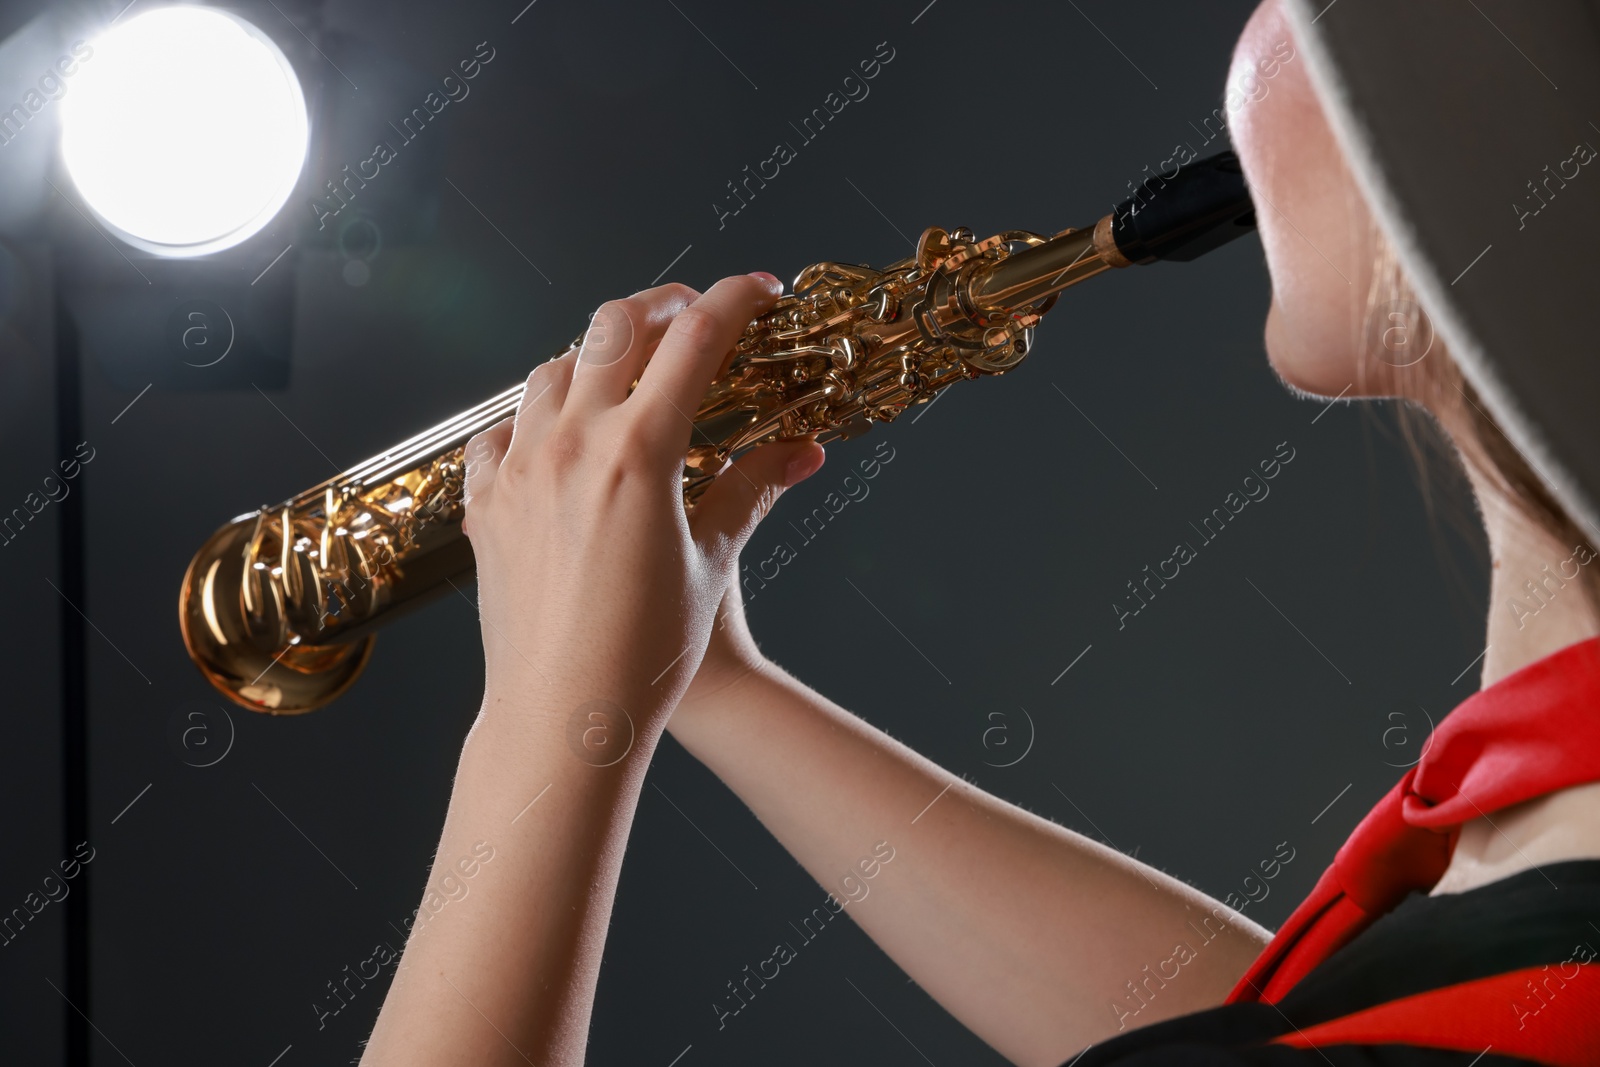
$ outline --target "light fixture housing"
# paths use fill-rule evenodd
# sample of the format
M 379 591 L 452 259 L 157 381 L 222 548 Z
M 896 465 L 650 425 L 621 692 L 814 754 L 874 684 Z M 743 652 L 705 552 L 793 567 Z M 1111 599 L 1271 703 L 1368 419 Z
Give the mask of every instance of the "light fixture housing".
M 141 13 L 93 40 L 62 101 L 61 149 L 64 166 L 87 206 L 118 238 L 142 250 L 167 257 L 193 257 L 220 251 L 250 238 L 273 218 L 293 192 L 305 163 L 310 133 L 304 93 L 286 56 L 266 34 L 236 15 L 199 6 L 170 6 Z

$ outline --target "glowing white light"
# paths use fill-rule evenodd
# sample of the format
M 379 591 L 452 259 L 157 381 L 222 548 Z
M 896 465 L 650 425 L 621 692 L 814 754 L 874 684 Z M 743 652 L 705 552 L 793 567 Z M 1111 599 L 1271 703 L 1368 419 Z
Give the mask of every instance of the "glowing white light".
M 243 241 L 261 229 L 282 206 L 295 186 L 306 157 L 309 129 L 302 90 L 284 54 L 254 26 L 230 14 L 199 7 L 167 7 L 140 14 L 92 41 L 92 57 L 83 62 L 62 102 L 62 150 L 65 167 L 87 204 L 129 244 L 168 256 L 193 256 L 218 251 Z

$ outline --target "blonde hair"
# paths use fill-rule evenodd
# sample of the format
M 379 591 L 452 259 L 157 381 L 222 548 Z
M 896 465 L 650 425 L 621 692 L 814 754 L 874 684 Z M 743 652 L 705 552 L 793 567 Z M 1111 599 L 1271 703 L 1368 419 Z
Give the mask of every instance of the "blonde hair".
M 1362 358 L 1357 361 L 1358 384 L 1364 392 L 1396 396 L 1399 431 L 1419 470 L 1422 491 L 1430 515 L 1436 514 L 1428 454 L 1436 451 L 1461 476 L 1470 472 L 1494 499 L 1480 501 L 1480 506 L 1500 506 L 1519 516 L 1568 550 L 1595 551 L 1585 530 L 1560 503 L 1528 458 L 1512 443 L 1434 333 L 1432 324 L 1405 276 L 1393 246 L 1373 224 L 1373 267 L 1364 313 L 1367 330 Z M 1600 617 L 1600 567 L 1584 567 L 1577 578 L 1590 612 Z

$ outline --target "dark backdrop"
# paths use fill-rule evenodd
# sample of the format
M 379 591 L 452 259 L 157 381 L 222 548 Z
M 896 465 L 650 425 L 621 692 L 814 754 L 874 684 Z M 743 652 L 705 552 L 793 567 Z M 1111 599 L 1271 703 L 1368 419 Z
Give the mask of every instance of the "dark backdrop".
M 18 504 L 58 462 L 56 364 L 69 333 L 80 337 L 82 433 L 97 451 L 76 484 L 86 538 L 82 603 L 64 601 L 55 505 L 0 550 L 7 726 L 0 744 L 0 910 L 19 906 L 69 851 L 62 834 L 60 618 L 80 608 L 87 620 L 89 864 L 73 890 L 88 895 L 94 1063 L 312 1065 L 353 1063 L 380 1005 L 385 978 L 321 1024 L 313 1005 L 416 907 L 482 677 L 474 607 L 453 595 L 387 628 L 363 679 L 334 707 L 296 719 L 223 711 L 182 650 L 174 608 L 183 567 L 204 536 L 233 514 L 284 497 L 515 381 L 579 331 L 593 306 L 665 276 L 703 287 L 723 274 L 764 268 L 787 278 L 813 260 L 894 261 L 926 225 L 1050 231 L 1091 222 L 1185 140 L 1217 106 L 1248 3 L 972 0 L 748 5 L 705 0 L 392 3 L 239 7 L 291 53 L 316 107 L 316 143 L 301 188 L 268 231 L 194 274 L 171 277 L 91 231 L 49 153 L 50 117 L 0 153 L 7 188 L 0 262 L 0 508 Z M 1274 926 L 1309 888 L 1351 826 L 1413 759 L 1433 720 L 1475 686 L 1485 576 L 1463 540 L 1433 527 L 1388 415 L 1292 398 L 1269 371 L 1259 338 L 1270 287 L 1253 237 L 1200 261 L 1110 275 L 1063 296 L 1026 363 L 1006 377 L 957 386 L 934 407 L 835 448 L 820 475 L 785 497 L 746 553 L 754 561 L 789 540 L 797 554 L 749 605 L 763 648 L 819 690 L 981 786 L 1225 897 L 1286 842 L 1294 857 L 1248 914 Z M 720 1031 L 712 1001 L 824 894 L 719 781 L 667 740 L 642 798 L 607 947 L 590 1045 L 594 1064 L 1001 1063 L 848 923 L 837 924 Z M 7 1063 L 54 1063 L 62 1056 L 65 904 L 51 904 L 0 951 L 0 999 Z M 458 100 L 320 232 L 308 200 L 484 41 L 495 55 Z M 712 206 L 882 41 L 894 56 L 855 101 L 735 216 Z M 206 370 L 187 369 L 161 333 L 172 307 L 223 291 L 238 294 L 260 349 Z M 883 440 L 894 450 L 867 495 L 803 545 L 792 526 Z M 77 37 L 123 5 L 5 5 L 0 31 Z M 1190 532 L 1262 460 L 1293 449 L 1293 460 L 1213 543 Z M 1112 605 L 1185 539 L 1199 557 L 1123 627 Z M 8 55 L 6 97 L 33 76 L 33 58 Z M 1006 908 L 1009 886 L 996 871 L 988 904 Z M 292 244 L 253 292 L 245 282 Z M 208 728 L 181 737 L 198 707 Z

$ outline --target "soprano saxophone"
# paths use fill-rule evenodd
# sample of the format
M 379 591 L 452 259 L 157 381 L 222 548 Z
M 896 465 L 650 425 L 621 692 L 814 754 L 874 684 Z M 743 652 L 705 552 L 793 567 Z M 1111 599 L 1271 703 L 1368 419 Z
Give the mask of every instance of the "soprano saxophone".
M 821 442 L 850 438 L 932 399 L 953 382 L 1010 371 L 1028 355 L 1035 326 L 1064 289 L 1111 268 L 1164 260 L 1189 260 L 1254 228 L 1254 213 L 1236 157 L 1224 152 L 1149 180 L 1092 227 L 1045 235 L 1012 230 L 979 240 L 967 229 L 926 229 L 911 257 L 881 269 L 824 261 L 801 270 L 788 294 L 750 325 L 737 343 L 727 373 L 713 384 L 698 410 L 682 477 L 686 509 L 731 459 L 762 442 L 815 434 Z M 516 411 L 525 386 L 520 383 L 293 498 L 234 518 L 207 539 L 186 569 L 179 601 L 180 626 L 188 652 L 207 679 L 233 702 L 255 711 L 293 715 L 328 704 L 352 685 L 371 655 L 380 623 L 445 591 L 475 568 L 470 543 L 462 533 L 465 442 Z

